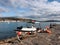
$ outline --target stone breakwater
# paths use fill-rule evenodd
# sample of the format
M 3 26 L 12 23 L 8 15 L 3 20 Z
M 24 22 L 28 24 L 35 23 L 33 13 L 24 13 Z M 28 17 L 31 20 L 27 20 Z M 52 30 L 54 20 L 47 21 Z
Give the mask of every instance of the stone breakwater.
M 52 33 L 51 34 L 45 33 L 38 33 L 34 36 L 24 36 L 26 37 L 22 40 L 21 41 L 21 42 L 18 41 L 16 37 L 15 37 L 8 39 L 0 41 L 0 45 L 60 45 L 60 25 L 56 25 L 52 28 L 51 29 Z

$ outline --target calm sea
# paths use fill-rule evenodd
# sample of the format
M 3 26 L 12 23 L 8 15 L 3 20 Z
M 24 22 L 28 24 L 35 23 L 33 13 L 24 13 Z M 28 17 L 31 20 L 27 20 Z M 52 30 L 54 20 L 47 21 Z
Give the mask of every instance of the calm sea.
M 17 27 L 21 26 L 25 27 L 29 26 L 30 27 L 33 25 L 30 23 L 27 24 L 26 22 L 0 22 L 0 39 L 4 39 L 9 38 L 15 36 L 16 36 L 15 31 L 14 31 Z M 40 22 L 41 23 L 37 23 L 36 22 L 35 27 L 41 27 L 43 29 L 46 27 L 44 26 L 49 26 L 50 24 L 51 23 L 55 23 L 60 24 L 60 22 Z

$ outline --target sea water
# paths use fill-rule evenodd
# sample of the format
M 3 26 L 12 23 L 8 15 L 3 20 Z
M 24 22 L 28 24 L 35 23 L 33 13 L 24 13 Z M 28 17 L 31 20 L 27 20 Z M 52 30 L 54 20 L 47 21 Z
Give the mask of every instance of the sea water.
M 4 39 L 12 37 L 17 35 L 16 34 L 14 30 L 18 28 L 16 27 L 24 26 L 22 27 L 27 27 L 27 26 L 31 27 L 33 25 L 31 23 L 21 22 L 0 22 L 0 39 Z M 35 26 L 36 28 L 40 28 L 44 29 L 46 27 L 44 26 L 49 26 L 50 24 L 51 23 L 55 23 L 60 24 L 60 22 L 40 22 L 41 23 L 36 23 Z

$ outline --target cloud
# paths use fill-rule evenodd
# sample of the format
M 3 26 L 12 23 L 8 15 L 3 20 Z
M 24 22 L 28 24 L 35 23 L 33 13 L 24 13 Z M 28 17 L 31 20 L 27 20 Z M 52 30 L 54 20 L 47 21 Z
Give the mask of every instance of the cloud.
M 40 20 L 47 20 L 47 19 L 52 19 L 52 16 L 55 19 L 57 18 L 57 19 L 60 19 L 60 18 L 56 17 L 59 16 L 60 13 L 60 2 L 56 0 L 50 2 L 48 0 L 0 0 L 0 5 L 7 7 L 8 9 L 9 7 L 12 8 L 15 11 L 17 16 L 20 16 L 20 17 L 25 17 L 25 18 L 40 19 Z M 19 9 L 23 9 L 24 11 L 21 10 L 20 12 L 18 11 Z M 29 11 L 27 11 L 27 8 Z M 18 8 L 20 8 L 18 9 Z M 26 10 L 25 9 L 26 9 Z M 22 12 L 21 11 L 22 11 Z M 56 15 L 56 16 L 55 16 Z
M 29 0 L 27 1 L 25 0 L 25 2 L 27 2 L 27 4 L 22 2 L 23 4 L 22 4 L 24 8 L 24 4 L 29 5 L 26 7 L 25 5 L 25 8 L 29 7 L 32 10 L 28 12 L 25 12 L 24 14 L 20 14 L 23 15 L 23 17 L 28 17 L 28 18 L 36 18 L 37 19 L 39 18 L 39 19 L 42 19 L 43 18 L 43 19 L 51 19 L 52 16 L 59 15 L 60 14 L 60 3 L 58 1 L 48 2 L 48 0 L 35 0 L 34 2 L 33 0 Z M 50 18 L 48 18 L 50 16 Z M 39 17 L 37 18 L 37 17 Z M 20 5 L 21 6 L 21 5 Z M 25 16 L 24 16 L 25 15 Z M 51 16 L 50 15 L 51 15 Z M 42 18 L 41 18 L 42 17 Z M 43 17 L 44 17 L 44 18 Z M 55 19 L 55 18 L 54 18 Z
M 0 6 L 7 7 L 12 7 L 12 5 L 10 1 L 11 0 L 0 0 Z
M 9 9 L 1 7 L 0 8 L 0 13 L 5 12 L 9 12 Z
M 0 14 L 0 17 L 2 17 L 2 14 Z

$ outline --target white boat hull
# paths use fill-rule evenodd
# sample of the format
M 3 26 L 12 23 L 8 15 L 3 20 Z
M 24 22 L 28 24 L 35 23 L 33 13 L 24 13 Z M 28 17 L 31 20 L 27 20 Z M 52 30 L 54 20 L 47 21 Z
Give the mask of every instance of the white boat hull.
M 20 30 L 25 31 L 36 31 L 36 28 L 23 28 Z

